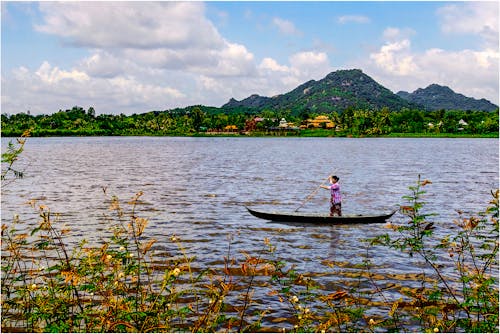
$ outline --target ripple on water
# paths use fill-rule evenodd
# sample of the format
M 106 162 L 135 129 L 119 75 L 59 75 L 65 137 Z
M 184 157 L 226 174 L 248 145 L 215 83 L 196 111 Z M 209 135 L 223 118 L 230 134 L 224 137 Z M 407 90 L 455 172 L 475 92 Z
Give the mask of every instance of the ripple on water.
M 146 235 L 158 240 L 152 248 L 164 262 L 182 255 L 179 244 L 188 256 L 194 256 L 192 268 L 224 268 L 226 257 L 240 262 L 251 256 L 263 254 L 270 260 L 281 260 L 298 271 L 314 278 L 324 292 L 355 288 L 367 291 L 374 288 L 369 277 L 361 275 L 368 265 L 380 289 L 396 296 L 400 283 L 414 288 L 421 278 L 417 276 L 423 272 L 431 276 L 419 260 L 381 247 L 368 247 L 364 240 L 389 231 L 382 226 L 300 226 L 266 222 L 249 215 L 244 206 L 258 206 L 282 211 L 294 211 L 318 185 L 332 172 L 339 175 L 344 196 L 342 212 L 360 214 L 387 211 L 403 202 L 401 196 L 408 194 L 408 186 L 415 184 L 418 175 L 434 182 L 426 188 L 426 209 L 439 215 L 435 217 L 437 237 L 443 237 L 450 233 L 458 209 L 468 213 L 476 213 L 484 209 L 490 198 L 490 190 L 498 187 L 498 139 L 380 139 L 314 138 L 308 139 L 234 138 L 30 138 L 19 164 L 24 168 L 26 176 L 2 190 L 2 223 L 10 223 L 15 214 L 22 216 L 21 227 L 28 230 L 36 225 L 39 219 L 36 210 L 24 204 L 29 198 L 46 205 L 54 212 L 60 212 L 59 221 L 72 229 L 71 242 L 75 243 L 82 238 L 97 242 L 108 236 L 114 221 L 110 209 L 110 197 L 116 195 L 124 209 L 130 211 L 129 201 L 140 191 L 144 191 L 135 209 L 137 214 L 149 219 Z M 265 325 L 275 330 L 288 322 L 274 322 L 270 319 L 286 319 L 291 314 L 269 290 L 264 289 L 255 296 L 265 310 L 268 306 L 272 311 Z M 328 192 L 320 190 L 300 209 L 305 212 L 328 212 Z M 269 281 L 269 276 L 258 276 L 258 284 L 265 286 Z M 405 223 L 404 217 L 397 215 L 392 218 L 395 223 Z M 270 244 L 276 248 L 273 254 L 265 253 Z M 169 239 L 175 235 L 180 242 L 174 243 Z M 2 138 L 2 147 L 8 141 Z

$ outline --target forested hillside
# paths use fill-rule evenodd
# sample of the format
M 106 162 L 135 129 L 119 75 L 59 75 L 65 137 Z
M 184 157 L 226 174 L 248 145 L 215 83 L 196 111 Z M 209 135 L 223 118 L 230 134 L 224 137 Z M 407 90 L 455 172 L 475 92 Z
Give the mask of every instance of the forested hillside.
M 241 101 L 231 100 L 221 108 L 235 107 L 262 108 L 276 110 L 289 109 L 293 115 L 310 112 L 321 113 L 341 112 L 350 107 L 357 109 L 381 109 L 386 107 L 392 110 L 399 110 L 403 108 L 423 108 L 418 104 L 409 102 L 393 93 L 388 89 L 384 87 L 358 69 L 352 70 L 340 70 L 331 73 L 319 81 L 311 80 L 299 86 L 290 92 L 270 98 L 253 95 Z
M 397 95 L 410 102 L 424 106 L 425 109 L 430 110 L 438 110 L 442 109 L 449 110 L 461 110 L 465 111 L 470 110 L 495 111 L 499 107 L 485 99 L 476 99 L 464 96 L 464 95 L 456 93 L 448 87 L 435 84 L 433 84 L 423 89 L 419 88 L 412 93 L 401 91 L 397 93 Z
M 424 89 L 420 88 L 412 93 L 401 91 L 395 94 L 358 69 L 351 70 L 340 70 L 331 73 L 319 81 L 311 80 L 298 86 L 290 92 L 272 97 L 266 97 L 255 94 L 240 101 L 232 99 L 221 108 L 243 107 L 251 109 L 268 109 L 275 110 L 288 109 L 295 115 L 309 112 L 324 113 L 341 112 L 347 108 L 378 110 L 386 107 L 392 110 L 400 110 L 404 108 L 419 109 L 431 111 L 441 110 L 482 111 L 494 111 L 499 107 L 484 99 L 475 99 L 456 93 L 448 87 L 433 84 Z

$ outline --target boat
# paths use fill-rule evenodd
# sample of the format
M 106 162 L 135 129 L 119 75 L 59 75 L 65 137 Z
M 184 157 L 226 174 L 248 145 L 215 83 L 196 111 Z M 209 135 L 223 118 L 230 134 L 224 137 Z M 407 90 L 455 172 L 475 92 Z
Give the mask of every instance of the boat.
M 389 213 L 381 215 L 354 215 L 332 216 L 325 214 L 302 213 L 294 212 L 277 212 L 275 211 L 271 212 L 259 211 L 246 207 L 249 213 L 256 217 L 270 221 L 279 222 L 301 223 L 322 224 L 362 224 L 383 223 L 393 215 L 398 210 L 395 210 Z

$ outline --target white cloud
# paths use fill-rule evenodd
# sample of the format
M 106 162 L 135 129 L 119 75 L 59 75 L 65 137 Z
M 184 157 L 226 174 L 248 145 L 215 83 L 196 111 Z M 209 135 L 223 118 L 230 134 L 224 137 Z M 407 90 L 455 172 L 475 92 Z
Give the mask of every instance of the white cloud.
M 201 75 L 198 80 L 201 85 L 202 85 L 203 89 L 214 92 L 218 92 L 222 91 L 225 87 L 221 82 L 220 80 L 217 80 L 211 77 Z
M 224 41 L 210 21 L 205 18 L 203 4 L 199 2 L 168 2 L 64 2 L 60 3 L 50 2 L 40 2 L 40 8 L 44 16 L 45 23 L 36 27 L 39 31 L 60 36 L 67 42 L 77 46 L 106 49 L 111 48 L 137 48 L 141 49 L 172 48 L 176 49 L 190 47 L 210 48 L 223 46 Z
M 433 83 L 448 86 L 458 93 L 475 98 L 485 98 L 498 105 L 499 101 L 499 69 L 500 53 L 498 47 L 498 2 L 467 2 L 459 4 L 446 5 L 437 11 L 441 24 L 442 31 L 446 34 L 469 34 L 478 37 L 483 43 L 478 50 L 467 48 L 460 50 L 445 50 L 438 48 L 431 48 L 418 53 L 411 49 L 411 39 L 416 33 L 411 29 L 403 29 L 391 27 L 384 30 L 382 37 L 386 42 L 376 50 L 370 53 L 369 60 L 356 65 L 364 69 L 378 81 L 388 88 L 394 91 L 405 90 L 411 92 L 418 88 L 423 88 Z
M 244 47 L 236 44 L 227 44 L 231 46 L 221 52 L 228 53 L 219 59 L 231 60 L 231 64 L 217 62 L 211 70 L 204 68 L 193 69 L 185 67 L 180 70 L 157 67 L 139 66 L 139 62 L 129 61 L 121 65 L 129 70 L 123 73 L 121 68 L 108 70 L 110 75 L 95 75 L 106 68 L 106 64 L 113 65 L 117 59 L 105 52 L 96 53 L 81 61 L 78 69 L 64 71 L 45 62 L 35 71 L 22 67 L 3 77 L 2 104 L 3 112 L 12 113 L 29 110 L 34 114 L 50 113 L 77 105 L 85 107 L 93 106 L 98 113 L 140 113 L 152 110 L 162 110 L 198 104 L 220 106 L 231 98 L 242 99 L 254 93 L 267 96 L 284 93 L 312 78 L 319 79 L 331 70 L 326 53 L 308 51 L 294 54 L 289 58 L 289 65 L 282 64 L 269 57 L 262 60 L 258 66 L 250 66 L 247 70 L 253 73 L 243 73 L 242 69 L 253 61 Z M 231 71 L 242 74 L 233 76 Z
M 138 113 L 150 110 L 161 110 L 197 104 L 220 106 L 232 97 L 240 99 L 255 93 L 267 96 L 286 92 L 301 83 L 312 78 L 321 78 L 331 70 L 327 53 L 310 51 L 291 55 L 287 64 L 281 64 L 268 56 L 258 63 L 253 55 L 243 44 L 231 42 L 222 37 L 205 15 L 203 3 L 194 2 L 117 3 L 113 2 L 67 2 L 63 3 L 41 2 L 40 6 L 43 14 L 44 22 L 37 26 L 38 31 L 54 35 L 67 44 L 89 50 L 90 55 L 78 61 L 71 70 L 61 69 L 46 62 L 33 72 L 24 67 L 3 76 L 2 107 L 4 112 L 13 113 L 29 109 L 34 113 L 49 113 L 75 105 L 94 106 L 98 113 Z M 284 32 L 290 34 L 301 34 L 291 22 L 276 18 L 274 22 Z
M 40 7 L 44 15 L 45 22 L 37 27 L 39 31 L 55 35 L 61 38 L 64 42 L 72 45 L 96 50 L 94 55 L 80 64 L 91 73 L 100 76 L 110 76 L 122 74 L 136 64 L 143 67 L 196 71 L 201 74 L 209 74 L 225 76 L 236 76 L 252 73 L 253 55 L 242 45 L 228 42 L 218 32 L 214 26 L 205 16 L 205 6 L 199 2 L 143 2 L 139 3 L 93 2 L 67 2 L 63 3 L 41 2 Z
M 418 67 L 414 61 L 414 57 L 409 53 L 410 49 L 410 41 L 406 39 L 400 41 L 391 43 L 387 43 L 381 47 L 379 51 L 370 55 L 370 59 L 380 68 L 389 73 L 397 75 L 405 75 L 412 74 L 418 71 Z
M 308 80 L 315 78 L 321 78 L 328 74 L 331 69 L 327 53 L 322 52 L 307 51 L 303 52 L 300 52 L 292 55 L 289 60 L 291 66 L 296 72 L 298 77 Z
M 418 88 L 423 88 L 433 83 L 448 86 L 458 93 L 477 98 L 485 98 L 498 105 L 498 79 L 500 55 L 498 49 L 486 49 L 477 51 L 468 49 L 456 51 L 451 51 L 435 48 L 429 49 L 422 52 L 414 52 L 411 48 L 411 43 L 409 39 L 402 39 L 394 42 L 387 42 L 376 51 L 370 54 L 369 61 L 360 65 L 381 84 L 394 91 L 405 90 L 411 92 Z
M 306 68 L 310 66 L 315 67 L 320 67 L 328 63 L 328 57 L 326 53 L 322 52 L 304 51 L 306 52 L 301 52 L 294 54 L 290 57 L 290 62 L 293 67 L 302 68 Z
M 278 62 L 271 58 L 267 57 L 262 60 L 260 66 L 259 64 L 259 69 L 263 71 L 279 72 L 288 73 L 290 72 L 290 68 L 286 66 L 278 64 Z
M 205 68 L 204 73 L 213 75 L 214 76 L 231 76 L 252 75 L 255 69 L 254 56 L 243 45 L 234 43 L 227 43 L 225 48 L 214 52 L 214 54 L 218 60 L 217 65 L 213 68 Z
M 370 18 L 366 16 L 362 15 L 346 15 L 338 17 L 337 22 L 341 24 L 353 23 L 362 24 L 366 24 L 371 22 Z
M 93 105 L 99 113 L 136 113 L 151 110 L 160 110 L 196 104 L 218 105 L 240 87 L 246 92 L 245 79 L 258 76 L 254 57 L 244 45 L 230 42 L 223 38 L 205 16 L 203 3 L 193 2 L 119 3 L 111 2 L 83 2 L 49 3 L 41 2 L 40 6 L 45 20 L 37 29 L 60 38 L 64 43 L 87 49 L 92 53 L 78 62 L 72 70 L 64 70 L 45 61 L 35 72 L 23 67 L 2 75 L 2 112 L 13 113 L 29 109 L 34 113 L 51 113 L 60 109 L 77 105 Z M 231 87 L 234 79 L 236 89 L 230 90 L 224 87 Z
M 272 21 L 273 25 L 276 26 L 281 33 L 287 35 L 298 36 L 302 36 L 303 34 L 301 31 L 296 28 L 293 22 L 278 17 L 274 17 Z
M 327 54 L 321 52 L 307 51 L 294 54 L 289 57 L 289 65 L 281 64 L 273 58 L 267 57 L 263 59 L 257 67 L 255 75 L 242 77 L 220 77 L 214 80 L 213 77 L 205 76 L 200 81 L 202 85 L 205 89 L 210 89 L 220 97 L 227 96 L 226 101 L 221 101 L 220 105 L 228 101 L 231 96 L 239 100 L 253 94 L 268 96 L 285 93 L 293 89 L 298 85 L 313 78 L 320 79 L 330 72 L 331 68 Z
M 161 109 L 165 106 L 170 106 L 186 99 L 185 95 L 177 89 L 164 84 L 145 83 L 132 76 L 121 76 L 110 78 L 89 77 L 84 73 L 76 70 L 68 71 L 63 71 L 45 61 L 37 70 L 32 72 L 23 67 L 14 70 L 11 76 L 2 77 L 2 108 L 4 112 L 13 113 L 29 110 L 34 114 L 41 113 L 50 113 L 76 105 L 83 106 L 94 106 L 99 113 L 137 113 Z
M 219 104 L 225 103 L 231 96 L 239 100 L 253 94 L 268 96 L 285 93 L 293 89 L 298 85 L 313 78 L 320 79 L 330 72 L 331 68 L 328 57 L 325 53 L 308 51 L 294 54 L 289 57 L 289 65 L 281 64 L 273 58 L 267 57 L 263 59 L 257 67 L 255 75 L 240 77 L 219 77 L 215 80 L 209 76 L 203 76 L 201 82 L 204 89 L 209 89 L 219 98 L 227 97 L 224 101 L 220 101 Z
M 80 61 L 79 64 L 80 69 L 88 74 L 89 76 L 101 78 L 110 78 L 118 76 L 129 68 L 134 65 L 129 61 L 122 58 L 119 58 L 105 51 L 98 51 L 92 55 Z
M 118 77 L 105 82 L 109 84 L 109 89 L 112 91 L 119 91 L 122 99 L 124 99 L 125 105 L 130 104 L 129 100 L 140 103 L 150 100 L 151 101 L 163 101 L 167 98 L 177 99 L 185 97 L 185 95 L 176 89 L 169 87 L 165 87 L 139 82 L 135 78 Z
M 278 61 L 269 54 L 258 60 L 242 42 L 230 41 L 223 37 L 206 17 L 203 2 L 156 2 L 152 3 L 124 2 L 66 2 L 60 3 L 40 2 L 44 21 L 36 29 L 61 39 L 64 45 L 72 45 L 88 51 L 88 55 L 66 68 L 50 60 L 34 65 L 39 68 L 19 67 L 12 71 L 2 73 L 2 112 L 12 113 L 29 110 L 33 113 L 50 113 L 76 105 L 95 107 L 98 113 L 140 113 L 152 110 L 161 110 L 197 104 L 220 106 L 232 98 L 241 99 L 253 94 L 269 96 L 284 93 L 311 79 L 320 79 L 333 70 L 326 50 L 333 48 L 316 40 L 314 49 L 291 54 L 286 61 Z M 384 43 L 378 47 L 360 64 L 346 64 L 347 68 L 359 67 L 389 89 L 410 91 L 434 83 L 448 85 L 457 92 L 498 103 L 498 47 L 485 47 L 481 50 L 448 51 L 435 48 L 419 52 L 412 51 L 413 30 L 391 27 L 383 32 Z M 459 18 L 458 11 L 447 9 L 442 12 L 443 31 L 475 34 L 485 41 L 489 41 L 487 29 L 453 27 L 452 16 Z M 281 32 L 295 36 L 302 34 L 291 21 L 275 18 L 274 23 Z M 344 17 L 344 22 L 366 23 L 364 18 Z M 485 22 L 489 22 L 485 10 L 476 10 L 475 17 L 483 17 Z
M 258 67 L 258 75 L 250 80 L 246 79 L 241 84 L 241 90 L 246 93 L 238 96 L 242 97 L 246 97 L 251 94 L 255 93 L 268 96 L 285 93 L 297 87 L 296 86 L 312 79 L 321 79 L 332 70 L 327 54 L 323 52 L 307 51 L 292 54 L 288 59 L 289 65 L 280 64 L 273 58 L 267 57 L 262 60 Z
M 397 41 L 398 41 L 402 39 L 407 39 L 414 35 L 415 35 L 415 31 L 413 29 L 407 28 L 402 29 L 393 27 L 389 27 L 384 30 L 383 35 L 383 39 L 388 42 Z
M 499 101 L 499 69 L 500 53 L 498 47 L 498 2 L 465 2 L 463 3 L 446 5 L 439 9 L 437 13 L 442 32 L 449 35 L 468 35 L 475 36 L 482 44 L 479 49 L 445 50 L 438 48 L 432 48 L 419 52 L 412 50 L 411 45 L 411 38 L 417 33 L 411 29 L 390 27 L 383 31 L 384 44 L 375 51 L 371 52 L 368 60 L 363 60 L 354 65 L 362 68 L 377 81 L 395 92 L 402 90 L 411 92 L 418 88 L 423 88 L 433 83 L 448 86 L 456 92 L 470 97 L 485 98 L 498 105 Z
M 419 76 L 421 80 L 427 79 L 440 84 L 448 85 L 454 90 L 465 95 L 480 98 L 485 98 L 498 105 L 498 76 L 499 70 L 498 66 L 500 58 L 498 50 L 484 50 L 480 51 L 468 50 L 464 50 L 453 52 L 437 49 L 430 49 L 419 57 L 420 67 L 426 70 Z
M 199 49 L 195 48 L 179 49 L 173 49 L 165 48 L 149 50 L 141 49 L 127 49 L 116 52 L 116 57 L 125 60 L 135 63 L 139 66 L 180 71 L 187 71 L 204 75 L 225 76 L 238 76 L 251 74 L 254 70 L 254 56 L 242 45 L 225 41 L 224 46 L 217 49 Z
M 50 113 L 77 105 L 86 107 L 93 106 L 98 113 L 140 113 L 152 110 L 161 110 L 197 104 L 219 106 L 228 101 L 230 97 L 241 99 L 255 93 L 268 96 L 283 93 L 312 78 L 319 79 L 331 70 L 326 53 L 310 52 L 302 52 L 290 56 L 289 65 L 281 64 L 271 58 L 266 58 L 257 66 L 250 68 L 254 73 L 237 76 L 222 75 L 216 71 L 223 68 L 230 73 L 232 67 L 227 64 L 216 64 L 212 71 L 206 70 L 206 74 L 200 73 L 200 69 L 193 71 L 142 67 L 132 62 L 122 65 L 130 69 L 124 74 L 118 74 L 121 70 L 113 70 L 114 75 L 90 75 L 109 64 L 113 64 L 115 59 L 105 53 L 97 53 L 81 61 L 80 68 L 67 71 L 62 70 L 45 62 L 35 71 L 22 67 L 3 77 L 2 104 L 3 112 L 12 113 L 29 110 L 34 114 Z M 242 46 L 237 45 L 227 50 L 230 55 L 223 58 L 236 60 L 247 54 Z M 242 68 L 235 63 L 234 71 L 241 73 Z M 243 65 L 248 62 L 243 59 Z
M 85 82 L 89 80 L 89 76 L 86 73 L 76 70 L 67 71 L 61 70 L 57 67 L 52 67 L 48 62 L 44 62 L 39 69 L 35 72 L 38 77 L 44 82 L 48 84 L 55 84 L 63 80 L 72 80 L 76 82 Z
M 459 4 L 455 4 L 447 5 L 439 9 L 437 13 L 441 21 L 441 27 L 442 31 L 448 34 L 471 34 L 479 36 L 483 41 L 487 47 L 494 48 L 498 48 L 499 38 L 499 4 L 496 0 L 491 2 L 467 2 Z

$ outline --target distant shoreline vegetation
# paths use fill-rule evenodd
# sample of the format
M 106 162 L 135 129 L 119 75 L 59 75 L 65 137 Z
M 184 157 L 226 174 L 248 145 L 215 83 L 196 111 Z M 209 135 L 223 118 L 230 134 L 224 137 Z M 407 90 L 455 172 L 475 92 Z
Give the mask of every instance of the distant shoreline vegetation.
M 105 114 L 97 115 L 93 107 L 86 109 L 76 106 L 71 109 L 59 111 L 50 115 L 30 115 L 29 112 L 11 115 L 1 114 L 1 135 L 6 138 L 19 136 L 28 129 L 33 137 L 70 136 L 272 136 L 319 137 L 484 137 L 493 138 L 499 136 L 499 116 L 498 109 L 494 112 L 449 110 L 427 111 L 404 108 L 396 111 L 385 108 L 378 110 L 366 110 L 349 107 L 342 112 L 318 113 L 307 110 L 299 112 L 287 110 L 256 110 L 243 107 L 229 108 L 221 108 L 201 106 L 195 106 L 164 111 L 154 111 L 140 114 L 126 115 L 115 115 Z

